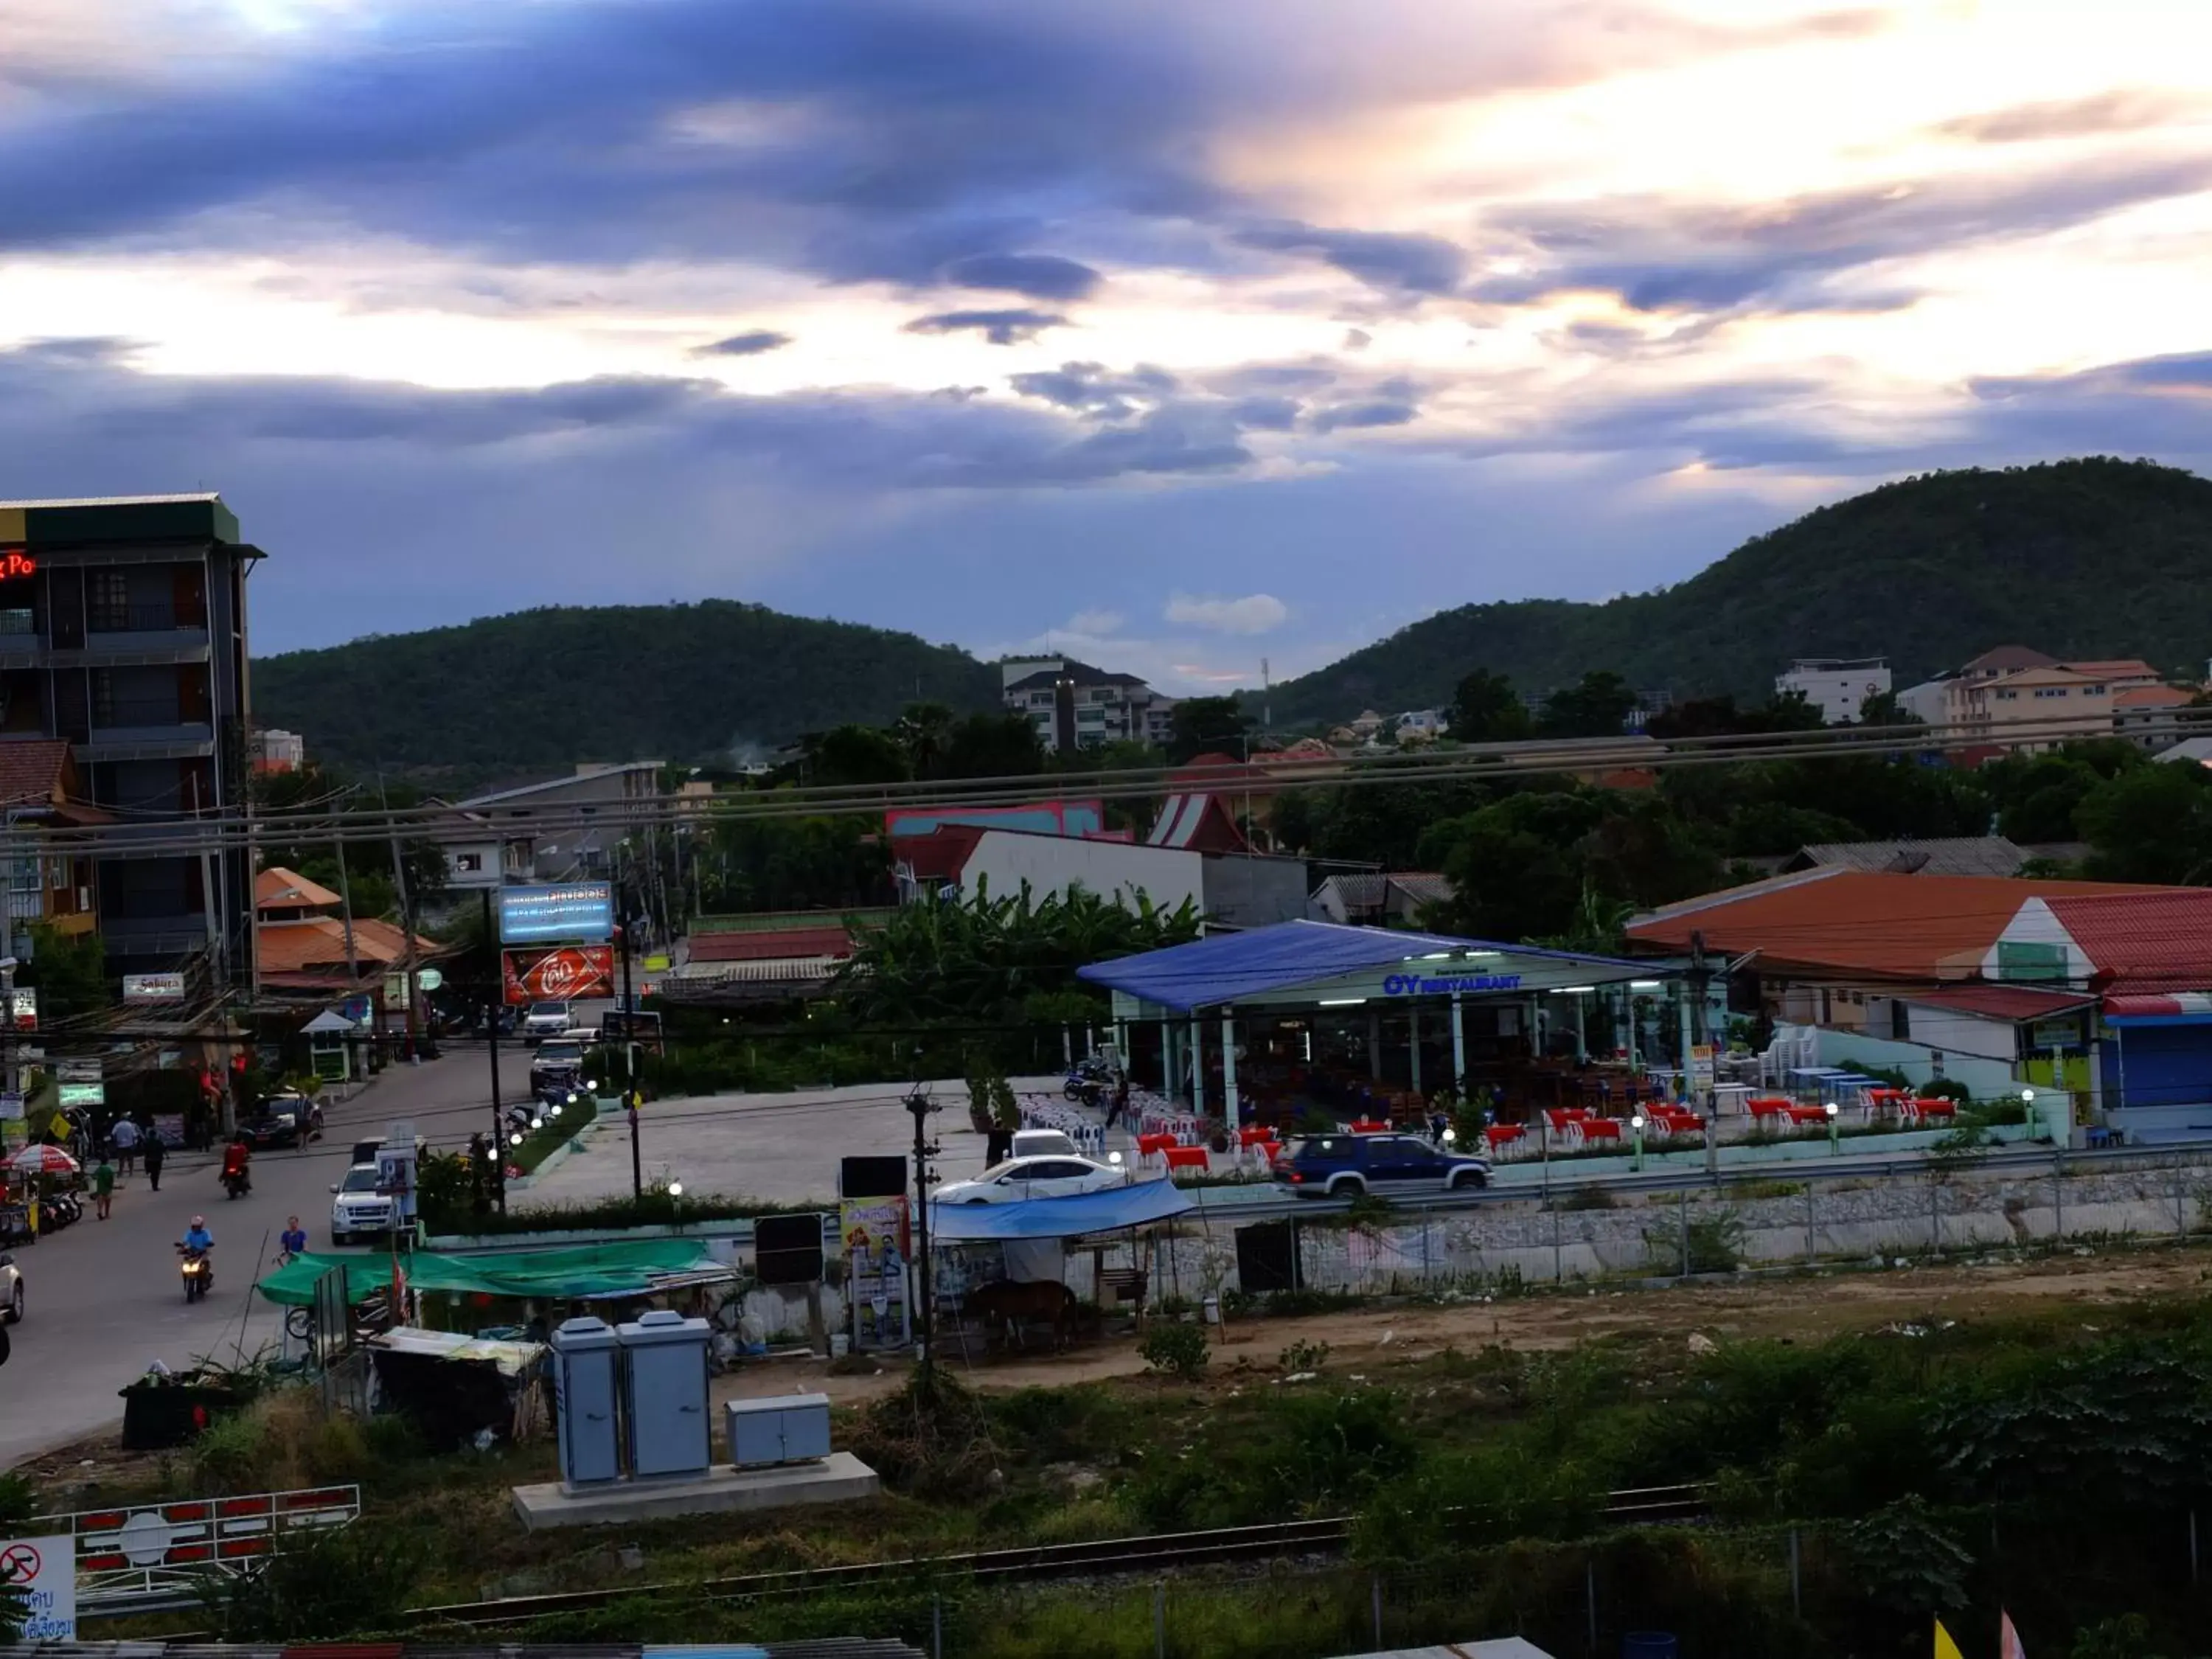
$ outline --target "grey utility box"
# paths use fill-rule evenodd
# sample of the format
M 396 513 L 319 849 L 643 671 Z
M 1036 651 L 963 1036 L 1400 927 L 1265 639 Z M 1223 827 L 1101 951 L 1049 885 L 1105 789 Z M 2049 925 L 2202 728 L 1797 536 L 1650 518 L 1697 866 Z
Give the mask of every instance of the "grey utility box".
M 563 1322 L 551 1334 L 559 1462 L 563 1486 L 569 1488 L 613 1481 L 621 1475 L 619 1428 L 617 1413 L 617 1338 L 615 1330 L 599 1318 L 586 1316 Z
M 825 1459 L 830 1455 L 830 1400 L 826 1395 L 811 1394 L 726 1401 L 726 1430 L 732 1464 L 742 1469 Z
M 713 1464 L 708 1413 L 708 1347 L 712 1332 L 708 1322 L 664 1310 L 649 1312 L 617 1328 L 623 1361 L 625 1413 L 631 1474 L 639 1479 L 691 1475 L 704 1476 Z

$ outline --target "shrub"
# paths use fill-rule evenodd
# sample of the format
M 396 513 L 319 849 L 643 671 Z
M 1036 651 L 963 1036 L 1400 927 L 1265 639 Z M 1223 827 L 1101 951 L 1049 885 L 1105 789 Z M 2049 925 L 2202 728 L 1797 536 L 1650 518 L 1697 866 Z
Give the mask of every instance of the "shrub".
M 422 1566 L 421 1551 L 406 1535 L 365 1521 L 341 1529 L 302 1529 L 283 1533 L 258 1573 L 209 1581 L 201 1592 L 205 1608 L 226 1642 L 265 1642 L 333 1638 L 391 1626 L 416 1591 Z
M 1203 1326 L 1176 1322 L 1154 1322 L 1139 1345 L 1139 1353 L 1149 1368 L 1185 1381 L 1194 1381 L 1204 1372 L 1210 1357 L 1208 1339 Z
M 1643 1233 L 1651 1265 L 1661 1272 L 1680 1272 L 1685 1263 L 1684 1233 L 1687 1233 L 1686 1265 L 1692 1274 L 1732 1272 L 1741 1261 L 1745 1241 L 1745 1226 L 1734 1209 L 1723 1209 L 1716 1213 L 1685 1215 L 1679 1212 Z
M 1586 1185 L 1573 1190 L 1555 1206 L 1564 1212 L 1585 1212 L 1608 1211 L 1619 1207 L 1618 1200 L 1607 1188 L 1593 1185 Z
M 1328 1343 L 1299 1340 L 1285 1346 L 1279 1355 L 1279 1364 L 1283 1370 L 1289 1373 L 1318 1371 L 1324 1364 L 1330 1351 Z

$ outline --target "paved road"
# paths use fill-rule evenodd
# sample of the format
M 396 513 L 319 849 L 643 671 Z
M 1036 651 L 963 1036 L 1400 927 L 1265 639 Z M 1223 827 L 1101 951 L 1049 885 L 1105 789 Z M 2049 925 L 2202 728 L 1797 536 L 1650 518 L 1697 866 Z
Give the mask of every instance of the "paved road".
M 380 1137 L 391 1121 L 411 1118 L 432 1143 L 456 1143 L 488 1122 L 489 1080 L 482 1045 L 457 1045 L 439 1060 L 389 1069 L 373 1086 L 330 1112 L 325 1139 L 305 1151 L 266 1152 L 254 1158 L 254 1191 L 238 1201 L 226 1199 L 211 1159 L 172 1157 L 158 1194 L 150 1191 L 142 1170 L 120 1188 L 108 1222 L 90 1218 L 15 1255 L 27 1279 L 27 1316 L 12 1330 L 12 1358 L 0 1372 L 0 1469 L 120 1419 L 119 1390 L 157 1358 L 179 1370 L 200 1355 L 250 1353 L 278 1336 L 277 1310 L 251 1291 L 258 1264 L 268 1265 L 288 1214 L 298 1213 L 315 1248 L 328 1249 L 329 1186 L 342 1176 L 354 1140 Z M 185 1304 L 172 1245 L 195 1212 L 205 1215 L 216 1239 L 216 1286 L 204 1303 Z M 522 1073 L 502 1050 L 502 1082 L 511 1089 Z

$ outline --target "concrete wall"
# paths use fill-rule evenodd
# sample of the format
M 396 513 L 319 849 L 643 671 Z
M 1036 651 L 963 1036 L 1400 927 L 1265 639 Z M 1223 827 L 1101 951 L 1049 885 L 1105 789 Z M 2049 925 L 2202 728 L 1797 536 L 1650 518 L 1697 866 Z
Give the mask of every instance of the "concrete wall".
M 2018 1091 L 2010 1065 L 1930 1048 L 1923 1044 L 1871 1037 L 1860 1033 L 1820 1028 L 1819 1064 L 1832 1066 L 1847 1061 L 1900 1070 L 1914 1085 L 1923 1085 L 1936 1077 L 1934 1054 L 1942 1053 L 1942 1076 L 1962 1082 L 1978 1100 Z
M 1944 1053 L 1946 1056 L 1978 1056 L 2011 1066 L 2017 1055 L 2017 1030 L 2010 1023 L 1987 1019 L 1958 1010 L 1914 1003 L 1907 1000 L 1907 1028 L 1912 1043 Z
M 2064 1238 L 2118 1235 L 2168 1237 L 2211 1231 L 2212 1167 L 2201 1152 L 2176 1165 L 2057 1176 L 2055 1168 L 2033 1176 L 1913 1177 L 1856 1182 L 1765 1183 L 1750 1200 L 1707 1188 L 1614 1198 L 1618 1208 L 1545 1211 L 1538 1203 L 1501 1204 L 1357 1230 L 1317 1217 L 1297 1224 L 1300 1270 L 1306 1289 L 1372 1294 L 1480 1291 L 1509 1279 L 1540 1284 L 1610 1275 L 1671 1275 L 1680 1271 L 1680 1224 L 1724 1223 L 1741 1229 L 1741 1262 L 1747 1267 L 1826 1260 L 1856 1262 L 1923 1259 L 1935 1253 L 2053 1243 Z M 1162 1240 L 1154 1266 L 1154 1295 L 1179 1294 L 1190 1300 L 1236 1285 L 1236 1229 L 1218 1223 L 1204 1231 L 1186 1222 L 1176 1237 Z M 1073 1258 L 1069 1282 L 1087 1295 L 1088 1258 Z
M 962 896 L 973 899 L 984 882 L 994 898 L 1015 895 L 1026 880 L 1037 899 L 1079 885 L 1097 896 L 1133 908 L 1139 892 L 1164 910 L 1174 910 L 1188 899 L 1195 908 L 1204 905 L 1203 859 L 1198 853 L 1128 843 L 987 831 L 980 839 L 963 873 Z

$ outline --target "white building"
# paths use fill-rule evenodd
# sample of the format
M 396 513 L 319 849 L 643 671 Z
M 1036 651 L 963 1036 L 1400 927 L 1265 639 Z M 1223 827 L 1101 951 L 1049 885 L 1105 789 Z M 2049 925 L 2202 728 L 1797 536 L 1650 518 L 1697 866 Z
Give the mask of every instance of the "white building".
M 510 880 L 558 881 L 609 874 L 612 847 L 629 834 L 636 821 L 636 805 L 662 799 L 660 779 L 667 763 L 658 760 L 615 764 L 579 763 L 573 775 L 473 797 L 454 804 L 456 812 L 495 833 L 501 843 L 503 874 Z M 591 822 L 604 814 L 605 824 Z
M 1030 719 L 1047 752 L 1058 753 L 1124 740 L 1164 745 L 1171 737 L 1174 700 L 1154 691 L 1140 677 L 1099 670 L 1079 662 L 1060 659 L 1028 659 L 1002 662 L 1002 696 L 1006 708 Z
M 1885 658 L 1800 659 L 1773 683 L 1778 698 L 1798 692 L 1820 713 L 1826 724 L 1835 725 L 1857 721 L 1865 699 L 1892 690 L 1892 674 Z

